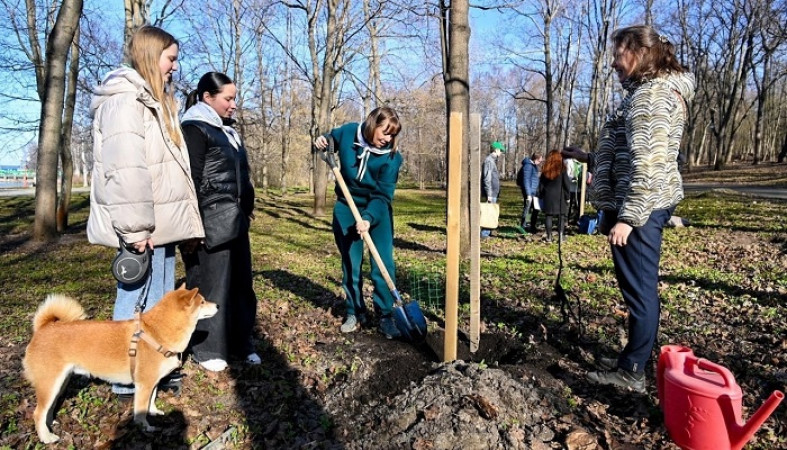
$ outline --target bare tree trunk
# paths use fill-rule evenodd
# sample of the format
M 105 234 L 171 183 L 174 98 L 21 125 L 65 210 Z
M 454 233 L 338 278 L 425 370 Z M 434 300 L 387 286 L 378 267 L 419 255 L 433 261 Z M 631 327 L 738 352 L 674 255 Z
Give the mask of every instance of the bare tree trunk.
M 787 134 L 785 134 L 784 140 L 783 140 L 780 152 L 777 158 L 777 162 L 779 163 L 783 163 L 787 157 Z
M 599 3 L 588 1 L 585 6 L 588 20 L 586 25 L 589 34 L 596 33 L 594 42 L 588 111 L 585 117 L 585 138 L 581 142 L 582 147 L 589 148 L 596 145 L 605 110 L 608 89 L 606 81 L 608 79 L 605 74 L 605 64 L 608 52 L 608 37 L 618 20 L 614 14 L 617 8 L 617 0 L 604 0 Z M 591 24 L 591 18 L 597 18 L 598 22 Z M 592 8 L 595 12 L 593 14 L 589 13 Z
M 464 124 L 469 124 L 470 101 L 469 96 L 469 40 L 470 36 L 469 17 L 469 2 L 465 0 L 441 0 L 441 39 L 443 58 L 443 68 L 447 110 L 447 121 L 453 111 L 462 114 Z M 469 126 L 463 127 L 462 166 L 461 180 L 449 180 L 450 183 L 462 183 L 461 202 L 460 233 L 461 238 L 460 249 L 460 258 L 469 258 L 470 248 L 469 207 Z M 446 125 L 446 134 L 450 136 L 450 126 Z
M 645 18 L 645 25 L 649 25 L 652 26 L 653 24 L 653 8 L 654 0 L 644 0 Z
M 363 0 L 363 12 L 367 30 L 369 34 L 370 43 L 369 66 L 366 89 L 362 93 L 365 114 L 370 112 L 373 108 L 380 100 L 379 96 L 380 90 L 377 83 L 379 83 L 380 57 L 378 53 L 378 32 L 377 21 L 371 17 L 370 4 L 370 0 Z
M 745 91 L 744 86 L 753 52 L 753 44 L 754 34 L 753 25 L 749 20 L 741 29 L 736 25 L 730 25 L 725 31 L 727 35 L 726 44 L 727 53 L 723 55 L 723 62 L 721 70 L 717 70 L 717 80 L 716 88 L 726 95 L 717 95 L 716 103 L 712 110 L 714 126 L 712 130 L 717 154 L 715 159 L 714 170 L 720 170 L 729 162 L 732 156 L 732 143 L 734 136 L 734 122 L 744 98 Z M 736 9 L 732 10 L 733 17 L 725 19 L 727 23 L 735 24 L 746 19 L 741 5 L 737 5 Z
M 79 49 L 80 31 L 77 26 L 71 46 L 71 53 L 63 119 L 62 143 L 60 149 L 60 155 L 62 172 L 60 194 L 57 210 L 57 230 L 61 233 L 65 232 L 68 226 L 68 217 L 74 173 L 71 146 L 74 111 L 75 107 L 80 55 Z
M 336 44 L 338 40 L 336 13 L 338 0 L 326 0 L 327 13 L 326 28 L 327 43 L 320 71 L 322 77 L 316 78 L 318 63 L 316 43 L 312 53 L 315 70 L 315 90 L 312 114 L 312 141 L 318 134 L 327 132 L 331 126 L 331 105 L 333 97 L 333 81 L 336 75 L 335 61 L 337 51 Z M 314 192 L 313 215 L 322 216 L 326 214 L 327 196 L 327 168 L 315 151 L 312 155 L 312 162 L 314 170 Z
M 129 42 L 134 31 L 141 26 L 148 23 L 149 19 L 148 0 L 124 0 L 125 19 L 124 34 L 124 52 L 126 51 Z
M 236 85 L 238 94 L 237 103 L 237 114 L 239 133 L 244 139 L 246 136 L 246 124 L 244 106 L 244 95 L 240 94 L 244 91 L 244 86 L 243 71 L 241 67 L 243 61 L 242 52 L 242 44 L 241 40 L 242 34 L 242 26 L 241 21 L 242 17 L 241 4 L 241 0 L 232 0 L 232 22 L 233 32 L 232 36 L 233 42 L 233 62 L 234 84 Z M 261 146 L 265 145 L 264 141 Z
M 285 66 L 284 81 L 280 98 L 280 110 L 282 119 L 281 142 L 281 168 L 280 183 L 281 191 L 283 195 L 287 193 L 288 187 L 286 180 L 286 176 L 289 169 L 289 157 L 290 137 L 292 122 L 292 111 L 294 103 L 294 91 L 292 83 L 292 79 L 291 62 L 289 58 L 285 62 Z M 286 44 L 290 48 L 292 40 L 292 31 L 291 14 L 288 9 L 286 21 Z
M 69 52 L 78 28 L 83 5 L 82 0 L 64 0 L 60 6 L 53 28 L 46 40 L 45 61 L 35 61 L 36 67 L 43 67 L 42 71 L 37 71 L 37 75 L 43 75 L 43 80 L 37 80 L 37 84 L 42 87 L 41 106 L 36 175 L 36 202 L 33 239 L 39 241 L 51 240 L 57 237 L 57 189 L 58 155 L 62 142 L 66 84 L 66 66 Z M 27 0 L 28 16 L 35 13 L 35 3 L 31 0 Z M 37 47 L 37 28 L 29 29 L 31 42 L 36 41 Z

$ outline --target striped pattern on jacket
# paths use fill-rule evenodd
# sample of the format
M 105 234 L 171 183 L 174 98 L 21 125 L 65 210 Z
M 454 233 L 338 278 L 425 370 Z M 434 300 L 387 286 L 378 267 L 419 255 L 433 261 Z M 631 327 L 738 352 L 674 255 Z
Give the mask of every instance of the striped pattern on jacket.
M 694 95 L 694 76 L 689 73 L 675 73 L 667 76 L 638 82 L 624 82 L 627 93 L 617 110 L 609 116 L 603 128 L 595 155 L 595 166 L 590 198 L 597 210 L 618 210 L 618 220 L 635 227 L 644 225 L 653 210 L 670 208 L 678 204 L 683 198 L 682 179 L 678 170 L 678 157 L 686 116 L 685 108 Z

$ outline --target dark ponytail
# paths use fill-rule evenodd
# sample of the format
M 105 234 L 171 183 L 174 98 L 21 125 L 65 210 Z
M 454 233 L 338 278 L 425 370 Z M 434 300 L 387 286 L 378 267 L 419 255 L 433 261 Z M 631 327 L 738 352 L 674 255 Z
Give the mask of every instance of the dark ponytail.
M 214 96 L 221 92 L 224 86 L 228 84 L 233 84 L 233 81 L 225 74 L 218 72 L 208 72 L 201 77 L 197 85 L 197 89 L 189 93 L 186 100 L 185 106 L 186 110 L 195 105 L 198 101 L 203 100 L 205 93 Z

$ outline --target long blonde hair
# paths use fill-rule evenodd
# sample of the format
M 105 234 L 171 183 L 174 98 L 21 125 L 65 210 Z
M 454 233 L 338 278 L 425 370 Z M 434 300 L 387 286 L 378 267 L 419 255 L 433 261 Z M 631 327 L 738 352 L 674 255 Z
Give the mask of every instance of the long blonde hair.
M 128 44 L 127 55 L 129 65 L 138 72 L 143 79 L 150 85 L 153 97 L 161 103 L 163 112 L 165 126 L 170 137 L 179 147 L 182 143 L 182 136 L 176 116 L 176 103 L 172 89 L 172 84 L 171 80 L 165 83 L 159 67 L 159 62 L 163 51 L 174 44 L 179 45 L 178 41 L 172 35 L 160 28 L 147 25 L 138 29 L 132 36 Z

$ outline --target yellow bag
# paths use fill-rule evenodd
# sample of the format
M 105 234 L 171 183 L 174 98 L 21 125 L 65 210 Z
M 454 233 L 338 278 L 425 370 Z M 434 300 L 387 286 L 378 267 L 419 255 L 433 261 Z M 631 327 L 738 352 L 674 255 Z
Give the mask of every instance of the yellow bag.
M 480 205 L 480 227 L 488 229 L 494 229 L 498 227 L 499 212 L 499 203 L 494 203 L 482 202 Z

